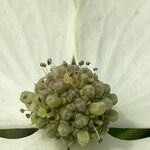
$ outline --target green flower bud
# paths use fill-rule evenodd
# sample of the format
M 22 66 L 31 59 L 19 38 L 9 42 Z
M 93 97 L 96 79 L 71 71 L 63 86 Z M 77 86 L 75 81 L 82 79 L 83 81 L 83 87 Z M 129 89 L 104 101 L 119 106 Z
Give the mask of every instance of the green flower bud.
M 40 91 L 45 89 L 46 87 L 46 85 L 44 81 L 44 78 L 41 78 L 37 83 L 36 85 L 35 83 L 35 87 L 34 91 L 37 93 Z
M 63 79 L 64 83 L 71 85 L 73 84 L 73 78 L 68 75 L 70 74 L 67 73 L 65 74 Z
M 79 113 L 78 113 L 76 114 L 75 115 L 75 120 L 73 122 L 73 126 L 77 128 L 81 128 L 87 125 L 88 123 L 89 118 L 88 117 L 83 115 Z
M 59 65 L 61 66 L 57 66 L 55 69 L 59 77 L 63 77 L 66 72 L 67 72 L 67 68 L 63 65 Z
M 42 118 L 45 118 L 46 114 L 46 110 L 40 106 L 38 109 L 37 115 Z
M 86 102 L 80 98 L 77 98 L 74 103 L 75 105 L 76 110 L 80 112 L 84 112 L 86 109 Z
M 80 130 L 77 134 L 77 139 L 78 143 L 82 146 L 85 146 L 89 143 L 90 139 L 89 133 L 85 130 Z
M 32 92 L 27 91 L 23 91 L 20 96 L 20 100 L 24 103 L 26 103 L 31 104 L 32 102 L 35 98 L 36 94 Z
M 45 128 L 49 122 L 47 119 L 39 118 L 38 117 L 35 121 L 36 127 L 40 129 Z
M 93 77 L 97 82 L 98 80 L 98 75 L 95 73 L 93 73 Z
M 57 128 L 59 135 L 60 133 L 60 136 L 64 137 L 68 135 L 71 131 L 71 126 L 66 122 L 61 122 L 58 127 L 58 130 Z
M 35 112 L 32 112 L 30 118 L 33 126 L 34 123 L 35 125 L 36 119 L 39 117 L 37 117 Z
M 108 110 L 112 108 L 113 107 L 113 103 L 111 99 L 109 98 L 104 98 L 103 100 L 102 98 L 102 103 L 103 101 L 106 105 L 106 110 Z
M 107 111 L 105 115 L 106 115 L 107 119 L 112 122 L 116 122 L 119 118 L 119 116 L 118 112 L 112 109 L 111 109 Z
M 62 79 L 57 79 L 57 82 L 56 80 L 53 86 L 53 90 L 57 92 L 59 94 L 61 94 L 67 90 L 69 88 L 67 86 Z
M 110 86 L 108 84 L 104 84 L 104 94 L 109 94 L 111 90 Z
M 69 121 L 73 116 L 73 111 L 69 108 L 66 107 L 63 111 L 62 109 L 61 115 L 61 119 L 64 120 Z
M 76 141 L 75 137 L 71 134 L 70 134 L 67 136 L 62 138 L 62 142 L 68 147 L 69 147 L 76 142 Z
M 56 116 L 56 112 L 52 111 L 46 114 L 46 118 L 54 118 Z
M 46 132 L 47 136 L 52 137 L 50 138 L 56 137 L 56 130 L 57 132 L 55 124 L 49 124 L 46 129 Z
M 68 108 L 73 111 L 75 110 L 75 106 L 74 103 L 69 103 L 71 104 L 66 105 L 66 108 Z
M 109 124 L 105 123 L 99 128 L 99 133 L 100 135 L 104 135 L 108 133 L 109 129 L 108 125 Z
M 93 85 L 95 89 L 95 97 L 99 99 L 101 99 L 103 96 L 104 91 L 104 87 L 102 82 L 96 82 L 94 83 L 93 84 Z
M 72 89 L 68 91 L 66 98 L 67 99 L 69 103 L 74 101 L 79 95 L 80 94 L 76 93 L 78 92 Z
M 116 94 L 112 93 L 111 92 L 108 96 L 112 101 L 113 105 L 116 105 L 118 101 L 118 98 Z
M 90 104 L 88 110 L 89 108 L 89 112 L 94 115 L 98 116 L 103 114 L 105 112 L 106 108 L 106 104 L 103 102 L 94 102 Z
M 73 73 L 74 72 L 78 72 L 80 68 L 79 67 L 78 65 L 68 65 L 67 70 L 68 68 L 68 72 Z
M 40 99 L 43 100 L 47 100 L 45 99 L 49 96 L 48 95 L 52 94 L 52 91 L 48 90 L 41 90 L 39 94 Z
M 93 74 L 91 70 L 86 67 L 84 67 L 80 69 L 79 73 L 80 75 L 85 74 L 87 75 L 87 77 L 91 78 Z
M 58 97 L 54 95 L 49 95 L 46 100 L 46 104 L 52 108 L 57 108 L 61 106 L 63 101 L 61 101 L 63 100 Z
M 82 90 L 82 94 L 86 96 L 91 99 L 93 99 L 95 96 L 95 90 L 93 86 L 91 85 L 85 85 Z

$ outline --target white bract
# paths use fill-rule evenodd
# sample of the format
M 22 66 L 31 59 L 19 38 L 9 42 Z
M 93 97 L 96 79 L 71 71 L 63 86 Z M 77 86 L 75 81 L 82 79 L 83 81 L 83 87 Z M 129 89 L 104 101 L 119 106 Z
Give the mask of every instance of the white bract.
M 34 84 L 42 75 L 42 71 L 40 70 L 39 63 L 51 57 L 56 64 L 60 64 L 64 60 L 70 63 L 74 54 L 76 61 L 83 59 L 90 61 L 94 67 L 100 68 L 97 72 L 102 81 L 109 83 L 114 91 L 118 94 L 119 100 L 116 109 L 120 115 L 119 121 L 112 125 L 113 127 L 140 128 L 150 128 L 150 99 L 150 48 L 150 17 L 149 13 L 150 7 L 150 0 L 71 0 L 0 0 L 0 106 L 0 129 L 19 128 L 28 128 L 32 127 L 29 119 L 25 118 L 19 111 L 24 105 L 19 101 L 19 94 L 24 90 L 33 90 Z M 46 137 L 43 131 L 39 130 L 31 136 L 19 139 L 11 139 L 0 138 L 0 149 L 5 150 L 11 149 L 14 150 L 23 150 L 27 149 L 36 150 L 61 150 L 66 149 L 57 140 Z M 132 141 L 123 141 L 107 135 L 103 137 L 104 141 L 100 144 L 96 143 L 92 143 L 85 148 L 73 146 L 72 150 L 82 149 L 90 150 L 94 148 L 96 150 L 142 150 L 150 150 L 150 138 Z

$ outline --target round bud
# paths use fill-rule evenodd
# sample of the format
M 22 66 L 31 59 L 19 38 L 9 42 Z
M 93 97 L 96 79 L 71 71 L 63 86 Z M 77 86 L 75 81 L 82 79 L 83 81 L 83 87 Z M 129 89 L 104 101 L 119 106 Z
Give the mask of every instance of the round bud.
M 109 109 L 106 113 L 107 119 L 112 122 L 116 122 L 119 118 L 119 116 L 118 112 L 112 109 L 110 111 Z
M 75 105 L 76 110 L 80 112 L 84 112 L 86 109 L 86 102 L 80 98 L 77 98 L 74 103 Z
M 66 122 L 61 122 L 59 125 L 57 130 L 60 135 L 60 136 L 64 137 L 68 135 L 71 131 L 71 126 Z
M 80 95 L 77 93 L 78 92 L 72 89 L 70 89 L 67 94 L 66 99 L 67 99 L 69 103 L 74 101 L 74 99 L 75 99 Z
M 55 70 L 57 73 L 59 77 L 63 77 L 66 72 L 67 74 L 67 70 L 65 66 L 63 65 L 59 65 L 61 66 L 57 66 L 55 69 Z
M 41 118 L 37 118 L 35 121 L 36 127 L 40 129 L 45 128 L 47 126 L 48 122 L 48 120 Z
M 95 73 L 93 73 L 93 77 L 97 82 L 98 80 L 98 75 Z
M 101 99 L 103 96 L 104 91 L 104 87 L 102 82 L 96 82 L 94 83 L 93 84 L 93 85 L 95 89 L 95 97 L 99 99 Z
M 42 100 L 46 100 L 47 96 L 50 94 L 52 94 L 52 91 L 46 90 L 41 90 L 39 94 L 39 98 Z
M 90 139 L 89 133 L 85 130 L 79 130 L 79 132 L 77 134 L 77 139 L 78 143 L 82 146 L 85 146 L 89 143 Z
M 113 107 L 113 103 L 111 99 L 109 98 L 105 98 L 100 101 L 104 102 L 106 105 L 106 110 L 108 110 L 112 108 Z
M 79 67 L 78 65 L 68 65 L 67 69 L 69 73 L 70 72 L 71 73 L 78 72 L 80 68 Z
M 77 128 L 81 128 L 88 124 L 88 119 L 89 121 L 88 117 L 85 116 L 79 113 L 75 114 L 75 119 L 73 123 L 73 127 L 74 126 Z
M 99 128 L 99 133 L 100 135 L 104 135 L 108 133 L 109 129 L 108 125 L 109 124 L 105 123 Z
M 46 117 L 46 110 L 40 106 L 38 109 L 37 114 L 39 117 L 44 118 Z
M 68 147 L 70 147 L 74 142 L 75 144 L 76 140 L 72 134 L 70 134 L 67 136 L 62 138 L 62 142 Z
M 111 90 L 110 86 L 108 84 L 104 84 L 104 94 L 109 94 Z
M 46 100 L 46 104 L 52 108 L 57 108 L 61 106 L 63 101 L 61 101 L 63 100 L 58 97 L 54 95 L 49 95 Z
M 61 119 L 64 120 L 69 121 L 73 116 L 73 111 L 70 109 L 66 107 L 66 108 L 62 110 L 61 115 Z
M 65 74 L 63 79 L 64 83 L 71 85 L 73 84 L 73 78 L 68 75 L 70 74 L 67 73 Z
M 93 86 L 91 85 L 85 85 L 82 90 L 82 94 L 86 96 L 91 99 L 93 99 L 95 96 L 95 90 Z
M 79 72 L 80 75 L 84 74 L 88 77 L 91 78 L 93 74 L 91 70 L 89 68 L 85 67 L 84 67 L 80 69 Z
M 37 94 L 38 92 L 45 89 L 46 87 L 46 85 L 43 78 L 41 78 L 37 83 L 36 85 L 35 83 L 35 88 L 34 89 Z
M 62 79 L 57 79 L 54 84 L 53 86 L 53 90 L 57 92 L 59 94 L 61 94 L 66 91 L 68 87 L 67 86 Z
M 52 137 L 50 138 L 56 137 L 56 129 L 55 124 L 49 124 L 46 129 L 46 132 L 47 136 Z
M 111 92 L 108 96 L 112 101 L 113 105 L 116 105 L 118 101 L 118 98 L 116 94 L 112 93 Z
M 98 116 L 103 114 L 105 112 L 106 108 L 106 104 L 103 102 L 94 102 L 90 104 L 88 110 L 89 108 L 89 112 L 94 115 Z

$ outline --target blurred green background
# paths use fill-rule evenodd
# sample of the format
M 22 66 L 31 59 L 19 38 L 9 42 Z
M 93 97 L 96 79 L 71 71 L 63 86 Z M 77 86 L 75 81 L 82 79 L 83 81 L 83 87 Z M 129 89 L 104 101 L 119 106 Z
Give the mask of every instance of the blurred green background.
M 150 137 L 150 129 L 130 129 L 114 128 L 110 128 L 109 133 L 111 135 L 117 138 L 127 140 L 141 139 L 142 138 Z M 37 131 L 39 129 L 32 128 L 30 129 L 1 129 L 0 132 L 0 137 L 10 138 L 12 139 L 25 137 L 30 135 Z

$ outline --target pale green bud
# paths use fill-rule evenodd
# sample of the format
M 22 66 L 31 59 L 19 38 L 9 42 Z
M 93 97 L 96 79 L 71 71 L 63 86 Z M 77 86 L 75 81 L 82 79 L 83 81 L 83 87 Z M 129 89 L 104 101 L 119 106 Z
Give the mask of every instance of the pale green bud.
M 61 99 L 58 97 L 54 95 L 49 95 L 46 100 L 46 104 L 52 108 L 57 108 L 61 106 L 63 102 L 62 99 Z
M 61 94 L 67 90 L 68 88 L 68 87 L 64 82 L 62 79 L 57 79 L 53 85 L 53 87 L 52 87 L 54 91 L 55 91 L 59 94 Z
M 64 137 L 68 135 L 71 131 L 71 126 L 66 122 L 61 122 L 58 127 L 58 130 L 57 128 L 59 135 L 60 133 L 60 136 Z
M 70 74 L 67 73 L 65 74 L 63 79 L 64 83 L 71 85 L 73 84 L 73 78 L 68 75 Z
M 118 98 L 116 94 L 112 93 L 111 92 L 108 96 L 112 101 L 113 105 L 116 105 L 118 101 Z
M 80 98 L 77 98 L 74 102 L 76 110 L 80 112 L 84 112 L 86 109 L 86 102 Z
M 45 118 L 46 116 L 46 110 L 40 106 L 38 109 L 37 114 L 39 116 L 42 118 Z
M 109 109 L 106 113 L 106 116 L 108 120 L 112 122 L 116 122 L 119 118 L 119 116 L 118 112 L 112 109 L 110 111 Z
M 64 120 L 69 121 L 73 116 L 73 111 L 69 108 L 66 107 L 66 108 L 62 110 L 61 115 L 61 119 Z
M 105 112 L 106 108 L 106 104 L 103 102 L 94 102 L 90 104 L 88 110 L 89 108 L 89 112 L 94 115 L 98 116 L 103 114 Z
M 93 84 L 93 85 L 95 89 L 95 97 L 99 99 L 101 99 L 103 96 L 104 90 L 104 86 L 102 82 L 96 82 L 94 83 Z
M 39 118 L 38 117 L 35 121 L 36 127 L 40 129 L 45 128 L 49 122 L 47 119 Z
M 106 84 L 104 84 L 104 94 L 109 94 L 111 90 L 110 85 Z
M 79 130 L 79 132 L 77 134 L 77 139 L 78 143 L 82 146 L 85 146 L 89 143 L 90 139 L 89 133 L 85 130 Z
M 49 137 L 54 138 L 52 137 L 56 137 L 56 129 L 55 124 L 49 124 L 46 129 L 46 133 Z
M 55 69 L 59 77 L 63 77 L 66 72 L 67 72 L 67 68 L 63 65 L 61 65 L 56 67 L 55 68 Z
M 79 95 L 80 94 L 76 93 L 78 92 L 72 89 L 68 91 L 66 98 L 67 99 L 69 103 L 74 101 Z
M 72 134 L 70 134 L 66 137 L 62 137 L 62 142 L 68 147 L 69 147 L 76 142 L 76 140 Z
M 113 103 L 111 99 L 109 98 L 104 98 L 103 100 L 102 98 L 102 103 L 103 101 L 106 105 L 106 110 L 108 110 L 112 108 L 113 107 Z
M 85 85 L 82 90 L 82 94 L 86 96 L 91 99 L 93 99 L 95 96 L 95 90 L 93 86 L 91 85 Z
M 73 126 L 75 126 L 77 128 L 81 128 L 87 125 L 88 123 L 89 118 L 88 117 L 83 115 L 79 113 L 75 114 L 75 120 L 73 122 Z
M 38 92 L 45 89 L 46 87 L 46 85 L 44 81 L 44 78 L 41 78 L 37 83 L 36 85 L 35 83 L 35 89 L 34 89 L 37 94 Z

